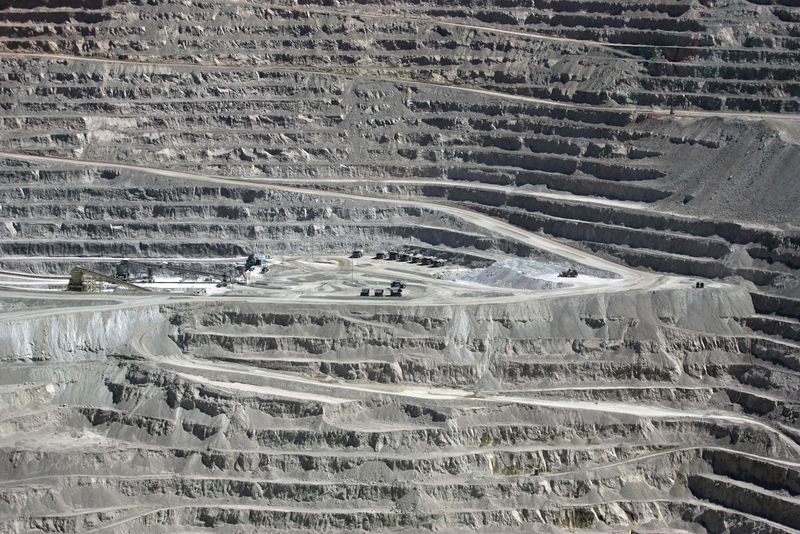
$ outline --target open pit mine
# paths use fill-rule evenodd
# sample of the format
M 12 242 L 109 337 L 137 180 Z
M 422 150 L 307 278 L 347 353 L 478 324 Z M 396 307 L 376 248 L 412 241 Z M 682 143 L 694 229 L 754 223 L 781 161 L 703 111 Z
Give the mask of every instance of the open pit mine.
M 610 533 L 759 534 L 800 533 L 800 1 L 779 0 L 0 0 L 0 532 L 197 533 Z

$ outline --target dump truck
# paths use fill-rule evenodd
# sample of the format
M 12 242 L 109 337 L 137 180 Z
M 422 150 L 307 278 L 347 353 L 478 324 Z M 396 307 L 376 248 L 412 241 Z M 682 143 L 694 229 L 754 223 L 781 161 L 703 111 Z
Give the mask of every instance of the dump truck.
M 128 260 L 123 260 L 116 265 L 114 271 L 114 278 L 122 280 L 128 280 L 130 277 L 130 264 Z

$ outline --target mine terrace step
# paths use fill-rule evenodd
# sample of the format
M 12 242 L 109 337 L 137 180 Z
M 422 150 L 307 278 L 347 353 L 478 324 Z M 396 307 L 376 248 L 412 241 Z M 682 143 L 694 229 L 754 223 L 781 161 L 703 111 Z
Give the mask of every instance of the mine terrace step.
M 749 483 L 735 480 L 723 476 L 708 474 L 696 474 L 688 476 L 688 484 L 690 489 L 696 496 L 724 506 L 767 519 L 795 529 L 800 528 L 800 498 L 785 496 Z

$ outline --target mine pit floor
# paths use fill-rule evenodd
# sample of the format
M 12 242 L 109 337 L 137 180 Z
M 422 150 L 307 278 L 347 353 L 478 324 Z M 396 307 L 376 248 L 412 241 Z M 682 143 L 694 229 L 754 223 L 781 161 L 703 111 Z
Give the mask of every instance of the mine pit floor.
M 455 265 L 439 268 L 414 263 L 366 258 L 355 259 L 339 256 L 282 256 L 268 260 L 269 272 L 261 273 L 258 267 L 252 272 L 250 284 L 245 284 L 241 277 L 225 287 L 214 281 L 188 280 L 177 277 L 156 277 L 153 282 L 132 281 L 137 285 L 157 294 L 196 296 L 262 297 L 282 299 L 311 299 L 355 301 L 410 301 L 431 302 L 440 299 L 461 301 L 513 298 L 517 296 L 564 291 L 589 291 L 615 287 L 627 281 L 622 276 L 593 269 L 574 278 L 565 278 L 557 276 L 565 265 L 533 258 L 502 259 L 487 267 L 475 269 Z M 0 285 L 6 292 L 37 293 L 65 298 L 72 296 L 83 298 L 88 294 L 111 296 L 128 296 L 134 292 L 108 285 L 101 291 L 83 294 L 66 291 L 68 277 L 1 271 Z M 406 284 L 402 297 L 390 297 L 388 289 L 395 279 Z M 675 278 L 672 283 L 691 286 L 692 280 Z M 383 289 L 386 296 L 374 297 L 374 289 Z M 370 297 L 360 296 L 361 289 L 370 289 Z M 707 282 L 711 288 L 720 284 Z

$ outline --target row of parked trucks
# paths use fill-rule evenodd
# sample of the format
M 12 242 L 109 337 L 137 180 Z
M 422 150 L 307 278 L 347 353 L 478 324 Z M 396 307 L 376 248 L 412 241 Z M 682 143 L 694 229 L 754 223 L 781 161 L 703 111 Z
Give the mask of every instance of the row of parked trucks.
M 360 296 L 365 297 L 373 296 L 378 297 L 382 297 L 386 296 L 393 297 L 402 297 L 403 289 L 407 286 L 403 282 L 396 280 L 391 283 L 390 288 L 376 288 L 371 290 L 370 288 L 362 288 L 361 291 Z
M 373 259 L 407 262 L 434 267 L 443 267 L 448 263 L 444 259 L 401 251 L 378 251 Z M 405 283 L 396 280 L 391 283 L 390 288 L 361 288 L 360 297 L 382 297 L 386 296 L 393 297 L 402 297 L 403 291 L 405 287 Z M 350 257 L 353 258 L 359 258 L 363 257 L 363 251 L 359 250 L 354 250 Z
M 446 260 L 434 257 L 400 251 L 378 251 L 373 259 L 408 262 L 435 267 L 444 267 L 446 264 Z M 353 258 L 359 258 L 363 256 L 363 252 L 359 250 L 354 250 L 351 256 Z

